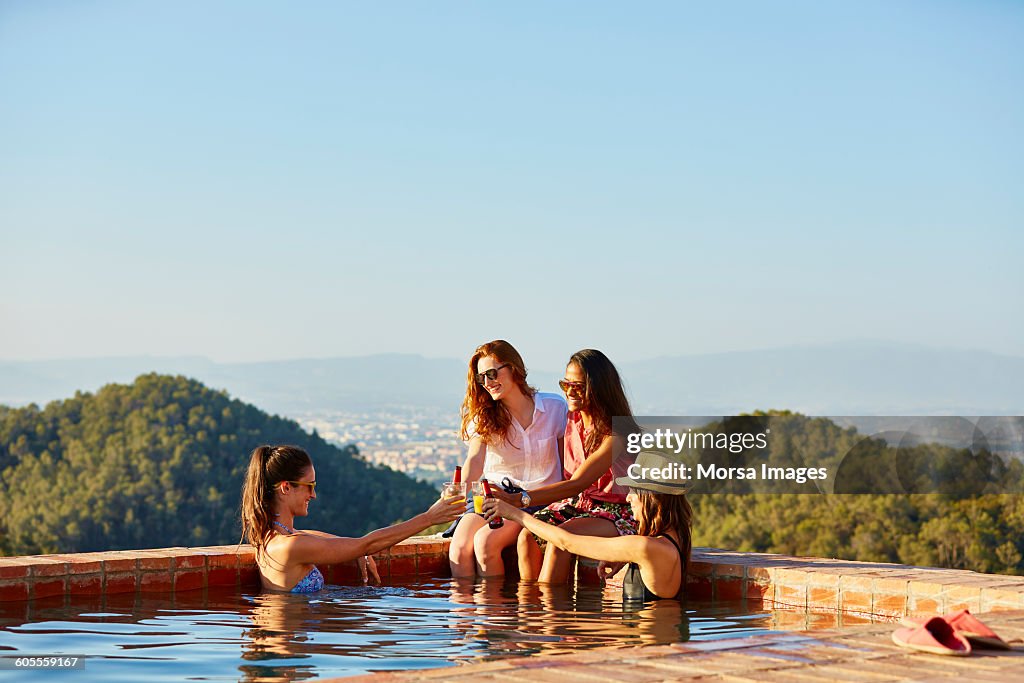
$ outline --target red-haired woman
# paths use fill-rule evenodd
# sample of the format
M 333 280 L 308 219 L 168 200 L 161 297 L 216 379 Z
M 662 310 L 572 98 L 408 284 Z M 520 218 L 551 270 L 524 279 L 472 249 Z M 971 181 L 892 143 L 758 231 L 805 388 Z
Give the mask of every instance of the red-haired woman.
M 316 474 L 310 456 L 301 448 L 294 446 L 259 446 L 252 452 L 242 492 L 241 511 L 243 538 L 253 545 L 263 587 L 269 590 L 303 593 L 314 592 L 323 588 L 324 579 L 316 564 L 333 564 L 358 559 L 365 582 L 368 572 L 377 573 L 369 556 L 432 526 L 454 520 L 462 511 L 462 499 L 440 499 L 427 510 L 407 521 L 356 538 L 342 537 L 319 531 L 295 529 L 295 518 L 307 515 L 310 501 L 316 498 Z
M 497 486 L 507 479 L 509 484 L 528 489 L 559 482 L 562 474 L 561 455 L 567 412 L 566 403 L 557 395 L 538 392 L 527 383 L 527 371 L 521 356 L 512 345 L 502 339 L 478 346 L 469 362 L 466 393 L 461 408 L 461 437 L 469 442 L 469 452 L 463 468 L 464 479 L 469 483 L 484 477 Z M 455 529 L 449 553 L 453 577 L 496 576 L 505 574 L 500 551 L 515 542 L 522 527 L 512 521 L 492 530 L 480 515 L 468 512 Z

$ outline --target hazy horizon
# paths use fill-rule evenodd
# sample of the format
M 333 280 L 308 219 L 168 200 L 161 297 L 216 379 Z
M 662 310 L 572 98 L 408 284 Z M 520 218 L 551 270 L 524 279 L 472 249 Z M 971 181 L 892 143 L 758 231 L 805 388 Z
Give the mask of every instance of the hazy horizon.
M 145 353 L 112 355 L 0 358 L 0 363 L 31 363 L 130 360 L 150 358 L 156 360 L 191 360 L 204 361 L 219 365 L 238 365 L 337 360 L 395 356 L 409 356 L 422 358 L 426 360 L 452 360 L 464 362 L 465 358 L 454 355 L 430 355 L 411 350 L 347 354 L 261 358 L 246 360 L 227 360 L 200 354 L 161 354 Z M 902 342 L 880 339 L 846 339 L 837 341 L 808 344 L 792 344 L 767 347 L 705 351 L 696 351 L 636 357 L 623 361 L 629 363 L 687 357 L 797 350 L 802 349 L 889 349 L 977 353 L 1024 360 L 1024 355 L 1005 353 L 979 347 L 934 346 L 922 343 Z M 528 364 L 531 368 L 546 372 L 560 370 L 562 366 L 554 367 L 535 366 Z

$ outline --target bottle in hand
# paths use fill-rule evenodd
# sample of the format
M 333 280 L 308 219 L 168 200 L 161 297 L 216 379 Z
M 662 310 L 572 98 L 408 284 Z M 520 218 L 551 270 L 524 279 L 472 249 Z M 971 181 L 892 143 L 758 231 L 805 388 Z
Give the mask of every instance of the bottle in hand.
M 502 528 L 503 524 L 502 517 L 498 516 L 489 521 L 488 526 L 492 529 Z M 489 483 L 486 479 L 481 479 L 484 490 L 484 494 L 486 498 L 493 498 L 494 496 L 491 490 Z

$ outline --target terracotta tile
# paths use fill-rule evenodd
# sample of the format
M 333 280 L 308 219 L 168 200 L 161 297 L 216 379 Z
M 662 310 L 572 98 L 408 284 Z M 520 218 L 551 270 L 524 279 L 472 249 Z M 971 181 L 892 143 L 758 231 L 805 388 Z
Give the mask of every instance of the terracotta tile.
M 837 588 L 819 587 L 810 586 L 807 590 L 807 604 L 809 609 L 819 609 L 840 610 L 839 595 Z
M 31 587 L 31 594 L 34 599 L 38 599 L 53 596 L 63 596 L 67 591 L 67 579 L 65 577 L 50 579 L 39 579 L 34 581 Z
M 30 573 L 31 560 L 17 559 L 0 559 L 0 580 L 6 579 L 28 577 Z
M 807 603 L 807 589 L 806 585 L 800 585 L 796 586 L 780 584 L 776 586 L 776 591 L 774 600 L 776 604 L 786 605 L 806 609 Z
M 692 599 L 703 600 L 710 600 L 713 596 L 713 589 L 711 580 L 705 577 L 695 576 L 688 574 L 686 578 L 685 592 L 686 596 Z
M 748 580 L 753 580 L 765 583 L 771 583 L 773 580 L 773 573 L 771 569 L 767 567 L 757 566 L 748 566 L 746 569 L 746 576 Z
M 714 598 L 717 600 L 738 600 L 745 597 L 745 581 L 740 578 L 716 578 L 714 581 Z
M 418 554 L 417 548 L 417 544 L 401 543 L 393 546 L 389 549 L 389 554 L 393 557 L 401 557 L 414 556 Z
M 175 592 L 200 589 L 205 586 L 206 572 L 203 570 L 187 570 L 185 571 L 175 571 L 173 578 L 173 587 Z
M 203 554 L 192 554 L 190 555 L 180 555 L 174 557 L 174 567 L 175 571 L 182 569 L 188 569 L 205 568 L 207 559 L 207 556 Z
M 241 567 L 238 574 L 239 588 L 243 590 L 260 588 L 261 583 L 258 569 L 254 566 L 249 566 Z
M 102 553 L 82 553 L 80 554 L 67 554 L 52 556 L 55 560 L 68 562 L 68 574 L 85 574 L 99 572 L 102 568 Z
M 389 562 L 389 575 L 392 577 L 407 576 L 413 576 L 417 575 L 416 560 L 415 554 L 403 556 L 391 556 Z M 378 564 L 378 572 L 380 572 L 380 568 Z
M 29 599 L 29 585 L 27 581 L 7 580 L 0 580 L 0 602 L 22 601 Z
M 31 576 L 36 577 L 63 576 L 68 573 L 68 565 L 65 561 L 46 558 L 38 558 L 31 563 L 30 570 Z
M 981 589 L 976 587 L 952 587 L 943 595 L 944 599 L 943 608 L 946 612 L 965 608 L 969 609 L 973 612 L 979 612 L 981 609 Z
M 806 612 L 799 610 L 787 610 L 777 609 L 772 612 L 773 627 L 783 630 L 803 630 L 806 626 L 807 616 Z
M 140 570 L 170 570 L 171 566 L 171 555 L 140 554 L 138 561 Z
M 761 601 L 765 600 L 774 601 L 774 585 L 748 580 L 745 583 L 745 597 L 750 600 L 757 600 Z
M 450 564 L 446 553 L 443 555 L 419 555 L 417 558 L 417 574 L 424 577 L 451 577 Z
M 878 593 L 873 596 L 873 602 L 871 612 L 875 614 L 889 616 L 901 616 L 906 613 L 907 603 L 907 596 L 904 594 L 886 594 Z
M 828 614 L 814 613 L 807 614 L 806 623 L 808 628 L 815 631 L 826 629 L 838 628 L 842 625 L 840 615 L 837 611 Z
M 238 579 L 238 572 L 237 568 L 231 567 L 214 567 L 207 570 L 207 580 L 206 582 L 208 586 L 236 586 Z
M 981 592 L 980 605 L 980 611 L 984 612 L 1007 609 L 1017 609 L 1024 608 L 1024 593 L 1014 590 L 982 588 Z
M 798 587 L 802 587 L 806 586 L 809 578 L 809 573 L 801 569 L 783 568 L 777 570 L 773 575 L 773 581 L 777 586 Z
M 107 572 L 136 571 L 138 564 L 138 560 L 133 557 L 126 557 L 113 553 L 105 553 L 104 559 L 102 560 L 103 570 Z
M 712 576 L 714 567 L 714 565 L 708 562 L 691 561 L 687 569 L 687 574 L 691 576 Z
M 745 566 L 741 564 L 730 563 L 726 564 L 715 564 L 713 567 L 713 574 L 716 579 L 719 577 L 732 578 L 737 578 L 741 579 L 745 578 Z
M 238 556 L 233 553 L 226 553 L 214 554 L 212 553 L 207 556 L 207 561 L 208 567 L 212 568 L 216 567 L 221 568 L 225 567 L 236 568 L 238 567 Z
M 108 594 L 125 593 L 135 593 L 137 586 L 137 575 L 133 572 L 117 572 L 113 573 L 107 573 L 105 577 L 104 593 Z
M 171 572 L 164 572 L 156 571 L 141 573 L 138 587 L 140 591 L 149 593 L 156 592 L 160 592 L 169 593 L 173 589 Z
M 938 614 L 942 612 L 942 593 L 946 590 L 945 586 L 931 582 L 925 582 L 911 581 L 908 589 L 907 602 L 906 606 L 908 611 L 915 613 Z
M 103 576 L 99 573 L 88 575 L 74 575 L 69 578 L 69 592 L 73 595 L 95 595 L 103 593 Z
M 418 542 L 416 546 L 418 555 L 423 556 L 443 556 L 447 557 L 450 541 L 446 540 L 441 540 L 431 539 Z

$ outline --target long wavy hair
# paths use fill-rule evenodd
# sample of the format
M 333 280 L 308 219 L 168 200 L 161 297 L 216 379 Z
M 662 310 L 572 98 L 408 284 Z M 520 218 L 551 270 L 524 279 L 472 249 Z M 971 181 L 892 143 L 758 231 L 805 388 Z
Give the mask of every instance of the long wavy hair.
M 685 494 L 664 494 L 642 489 L 633 489 L 639 498 L 640 513 L 638 521 L 638 535 L 651 537 L 664 534 L 671 530 L 676 532 L 683 557 L 682 580 L 684 582 L 690 559 L 692 548 L 692 524 L 693 512 Z
M 492 356 L 501 364 L 508 364 L 515 383 L 525 395 L 531 396 L 538 391 L 527 383 L 527 370 L 521 356 L 511 344 L 503 340 L 493 340 L 478 347 L 469 361 L 466 392 L 460 409 L 461 419 L 460 437 L 464 440 L 469 440 L 472 436 L 470 430 L 481 436 L 486 443 L 495 444 L 508 439 L 512 418 L 506 407 L 492 398 L 485 388 L 476 381 L 478 361 L 483 357 Z
M 299 480 L 312 462 L 307 452 L 300 447 L 286 445 L 278 446 L 262 445 L 253 450 L 242 489 L 241 506 L 242 538 L 254 546 L 258 560 L 274 532 L 272 526 L 274 511 L 275 489 L 282 482 Z
M 619 374 L 615 366 L 605 354 L 595 349 L 583 349 L 573 354 L 567 365 L 578 365 L 584 377 L 584 409 L 593 419 L 593 430 L 588 436 L 584 445 L 585 453 L 593 453 L 605 438 L 616 432 L 624 437 L 630 433 L 642 431 L 635 420 Z M 614 424 L 612 417 L 619 419 Z

